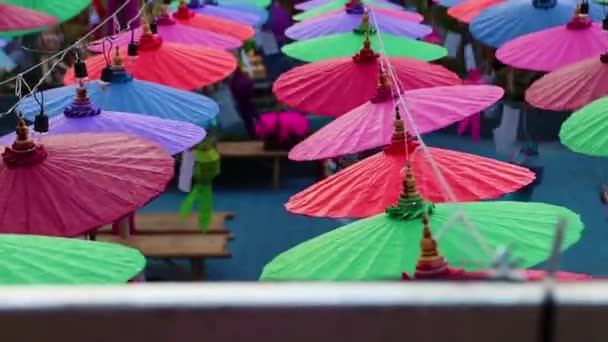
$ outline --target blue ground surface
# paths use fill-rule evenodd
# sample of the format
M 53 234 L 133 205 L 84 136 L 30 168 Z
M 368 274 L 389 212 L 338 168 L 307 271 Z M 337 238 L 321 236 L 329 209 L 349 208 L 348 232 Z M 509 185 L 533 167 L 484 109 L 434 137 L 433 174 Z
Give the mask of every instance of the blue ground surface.
M 215 210 L 228 210 L 237 213 L 236 219 L 228 225 L 237 238 L 229 245 L 234 258 L 225 260 L 211 260 L 207 262 L 207 275 L 209 280 L 256 280 L 265 264 L 279 253 L 297 244 L 341 225 L 336 220 L 307 218 L 288 214 L 282 206 L 290 196 L 314 182 L 314 168 L 304 164 L 291 164 L 282 180 L 283 190 L 273 192 L 270 188 L 270 170 L 263 165 L 241 164 L 237 165 L 226 162 L 224 166 L 224 174 L 215 189 Z M 597 197 L 600 184 L 608 184 L 608 161 L 575 154 L 556 143 L 541 144 L 541 155 L 545 170 L 543 182 L 535 190 L 532 200 L 565 206 L 581 215 L 586 227 L 581 241 L 564 254 L 561 265 L 564 270 L 608 276 L 608 249 L 602 245 L 608 242 L 608 225 L 605 212 Z M 467 152 L 494 158 L 494 145 L 488 140 L 476 144 L 465 138 L 448 135 L 435 134 L 424 138 L 428 145 Z M 172 189 L 146 207 L 144 211 L 176 211 L 184 195 Z M 161 262 L 150 261 L 148 275 L 153 278 L 166 279 L 172 276 L 167 266 Z

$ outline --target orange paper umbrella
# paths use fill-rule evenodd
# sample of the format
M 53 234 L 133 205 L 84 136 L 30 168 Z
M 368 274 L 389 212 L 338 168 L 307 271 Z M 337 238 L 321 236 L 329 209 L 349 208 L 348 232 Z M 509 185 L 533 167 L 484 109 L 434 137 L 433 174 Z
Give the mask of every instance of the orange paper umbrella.
M 547 74 L 533 84 L 526 92 L 526 101 L 535 107 L 557 111 L 568 111 L 578 109 L 598 99 L 608 95 L 608 54 L 599 57 L 595 57 L 572 64 Z
M 25 122 L 20 118 L 17 129 L 17 137 L 12 146 L 4 149 L 0 166 L 0 204 L 4 213 L 0 217 L 0 233 L 45 235 L 70 237 L 77 236 L 117 220 L 138 209 L 160 194 L 173 175 L 173 159 L 156 144 L 123 134 L 77 134 L 45 136 L 40 144 L 30 138 Z
M 431 160 L 419 146 L 417 141 L 404 133 L 402 121 L 398 118 L 395 122 L 395 134 L 392 143 L 384 151 L 363 160 L 335 174 L 291 197 L 286 206 L 288 211 L 296 214 L 319 217 L 350 217 L 361 218 L 383 213 L 386 208 L 397 202 L 401 192 L 408 155 L 411 162 L 418 189 L 424 199 L 437 203 L 447 202 L 451 200 L 442 190 L 441 184 L 433 171 Z M 532 182 L 535 178 L 534 173 L 525 168 L 491 159 L 464 153 L 435 148 L 428 148 L 430 154 L 444 176 L 458 201 L 462 202 L 497 198 L 506 193 L 515 191 Z
M 470 24 L 474 17 L 475 17 L 480 13 L 491 6 L 505 2 L 507 0 L 467 0 L 456 5 L 448 9 L 447 13 L 454 18 L 463 23 Z
M 341 115 L 365 103 L 375 95 L 377 82 L 381 68 L 378 54 L 371 49 L 369 41 L 365 41 L 363 49 L 353 57 L 334 58 L 297 67 L 281 75 L 273 85 L 273 91 L 278 100 L 294 108 L 305 112 L 336 117 Z M 457 75 L 441 66 L 403 57 L 388 57 L 403 90 L 463 84 Z
M 130 58 L 124 61 L 124 68 L 137 79 L 152 82 L 184 90 L 192 90 L 216 83 L 224 79 L 236 69 L 237 61 L 232 54 L 224 50 L 199 46 L 169 43 L 164 43 L 161 38 L 150 33 L 149 27 L 145 24 L 144 31 L 139 41 L 139 48 L 138 57 L 134 59 Z M 105 68 L 111 68 L 109 59 L 104 53 L 90 58 L 86 60 L 89 78 L 105 81 L 102 76 Z M 64 80 L 66 85 L 78 83 L 72 68 L 67 73 Z M 128 48 L 116 48 L 116 57 L 127 55 Z
M 188 6 L 182 3 L 173 15 L 173 16 L 178 22 L 180 24 L 186 25 L 200 29 L 226 35 L 245 41 L 254 37 L 255 31 L 251 26 L 245 25 L 238 22 L 202 14 L 198 14 L 186 7 Z
M 41 28 L 54 25 L 60 21 L 55 17 L 45 13 L 21 7 L 3 3 L 0 3 L 0 33 L 10 33 L 12 31 L 20 31 Z

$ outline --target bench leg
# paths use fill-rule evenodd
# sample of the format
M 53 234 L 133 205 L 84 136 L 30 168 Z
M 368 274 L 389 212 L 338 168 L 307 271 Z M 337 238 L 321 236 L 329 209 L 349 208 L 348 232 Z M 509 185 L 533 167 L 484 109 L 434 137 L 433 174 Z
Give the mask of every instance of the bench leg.
M 274 190 L 278 190 L 280 186 L 280 159 L 279 157 L 275 157 L 273 161 L 273 188 Z
M 190 258 L 191 270 L 192 280 L 197 281 L 204 280 L 204 263 L 202 258 Z

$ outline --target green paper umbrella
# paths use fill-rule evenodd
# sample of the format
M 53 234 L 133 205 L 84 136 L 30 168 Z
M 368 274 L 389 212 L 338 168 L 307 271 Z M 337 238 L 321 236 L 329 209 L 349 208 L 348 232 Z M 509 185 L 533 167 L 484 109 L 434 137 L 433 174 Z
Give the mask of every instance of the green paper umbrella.
M 594 156 L 608 157 L 608 135 L 605 133 L 608 132 L 608 97 L 604 97 L 593 102 L 573 113 L 562 125 L 559 136 L 562 143 L 570 149 L 578 153 Z
M 294 42 L 286 45 L 282 48 L 282 52 L 292 58 L 307 62 L 316 62 L 326 59 L 351 56 L 360 51 L 365 36 L 358 33 L 350 32 Z M 382 34 L 382 41 L 386 52 L 386 56 L 393 57 L 406 57 L 428 62 L 440 59 L 447 55 L 447 50 L 443 47 L 437 45 L 388 34 Z M 372 34 L 369 39 L 371 42 L 371 47 L 376 51 L 380 51 L 377 36 L 378 35 Z
M 332 11 L 343 8 L 348 1 L 346 0 L 334 0 L 326 4 L 303 12 L 293 16 L 293 20 L 300 21 L 306 20 L 319 15 L 325 14 Z M 372 5 L 379 8 L 393 9 L 396 7 L 391 3 L 382 2 L 371 0 L 363 0 L 364 4 Z
M 271 0 L 221 0 L 222 5 L 223 4 L 239 4 L 252 5 L 263 8 L 270 6 L 271 2 Z M 171 3 L 171 8 L 175 9 L 179 6 L 179 1 L 175 0 Z
M 544 261 L 550 256 L 557 220 L 561 217 L 566 218 L 570 224 L 564 237 L 563 249 L 570 247 L 580 238 L 583 225 L 578 215 L 566 208 L 540 203 L 508 202 L 474 202 L 455 204 L 434 204 L 423 201 L 416 189 L 410 166 L 407 171 L 405 190 L 397 205 L 387 209 L 387 213 L 360 220 L 305 242 L 281 254 L 265 266 L 260 280 L 339 280 L 343 281 L 400 279 L 403 271 L 413 274 L 420 252 L 419 242 L 423 226 L 420 218 L 429 212 L 430 228 L 435 235 L 460 212 L 464 213 L 476 227 L 488 246 L 492 249 L 507 245 L 513 246 L 513 257 L 523 261 L 522 267 L 530 267 Z M 473 240 L 470 232 L 457 220 L 453 227 L 445 233 L 438 242 L 441 253 L 449 261 L 467 261 L 466 270 L 470 271 L 485 268 L 480 261 L 488 261 L 491 257 L 487 250 Z M 469 266 L 478 264 L 482 266 Z
M 49 284 L 96 284 L 125 283 L 138 275 L 144 269 L 146 261 L 142 254 L 137 250 L 119 245 L 85 240 L 28 235 L 0 234 L 0 284 L 22 285 Z
M 0 3 L 5 3 L 30 9 L 49 14 L 58 18 L 60 22 L 64 22 L 74 17 L 80 13 L 90 5 L 91 0 L 0 0 Z M 27 34 L 39 32 L 46 29 L 39 29 L 20 31 L 12 31 L 8 34 L 0 34 L 0 36 L 21 36 Z

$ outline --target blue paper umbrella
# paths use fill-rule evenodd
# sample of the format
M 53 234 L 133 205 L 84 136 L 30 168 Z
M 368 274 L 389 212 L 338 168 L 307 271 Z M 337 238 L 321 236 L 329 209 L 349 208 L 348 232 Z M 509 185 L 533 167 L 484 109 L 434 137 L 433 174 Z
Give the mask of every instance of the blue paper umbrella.
M 439 3 L 442 7 L 449 8 L 457 5 L 467 0 L 440 0 Z
M 469 29 L 475 39 L 486 45 L 497 48 L 509 41 L 523 35 L 566 24 L 572 19 L 577 3 L 573 0 L 509 0 L 509 1 L 490 7 L 479 14 L 470 24 Z M 603 19 L 602 7 L 597 4 L 589 3 L 589 15 L 593 21 L 598 21 Z
M 188 7 L 198 13 L 230 19 L 247 25 L 251 25 L 255 27 L 259 27 L 268 21 L 269 14 L 267 10 L 252 3 L 220 0 L 190 0 L 188 3 Z M 180 1 L 172 1 L 172 8 L 176 9 Z M 234 15 L 230 14 L 234 11 Z
M 92 81 L 87 84 L 88 95 L 95 104 L 103 110 L 110 111 L 136 113 L 167 119 L 187 122 L 202 126 L 206 126 L 210 121 L 216 117 L 219 111 L 218 105 L 211 99 L 201 95 L 172 88 L 149 82 L 137 80 L 132 80 L 122 83 L 103 84 L 98 81 Z M 72 103 L 77 85 L 71 85 L 45 91 L 43 95 L 45 114 L 51 117 L 61 114 L 65 108 Z M 29 97 L 20 104 L 18 108 L 26 118 L 31 120 L 40 112 L 40 107 L 33 97 Z

